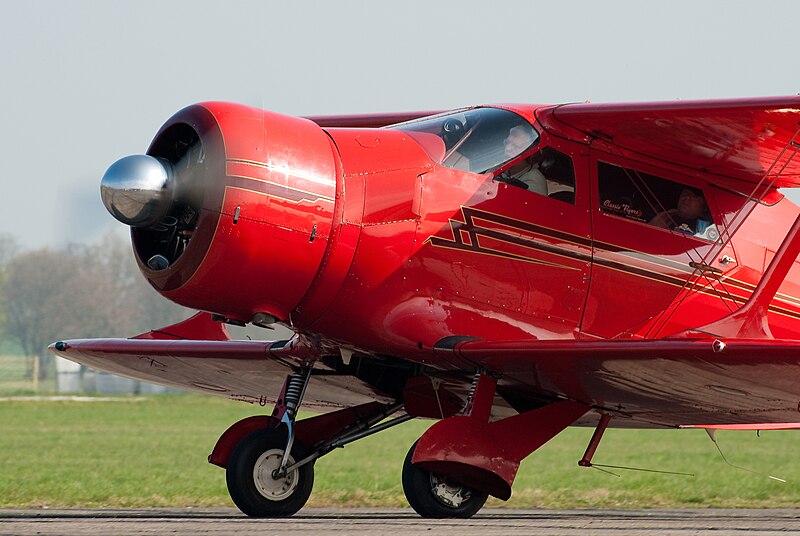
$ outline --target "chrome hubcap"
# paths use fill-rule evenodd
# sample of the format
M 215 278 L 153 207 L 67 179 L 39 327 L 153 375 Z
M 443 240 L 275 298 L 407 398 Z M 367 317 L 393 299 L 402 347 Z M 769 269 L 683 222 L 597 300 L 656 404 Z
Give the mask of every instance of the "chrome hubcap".
M 272 474 L 280 468 L 283 454 L 283 450 L 277 449 L 273 449 L 265 452 L 256 460 L 253 471 L 253 477 L 256 488 L 261 495 L 267 499 L 273 501 L 280 501 L 285 499 L 293 493 L 298 484 L 298 470 L 296 469 L 282 477 L 274 478 Z M 288 463 L 293 465 L 294 459 L 289 455 Z
M 433 496 L 440 502 L 446 506 L 454 508 L 460 507 L 465 501 L 469 500 L 471 494 L 469 488 L 449 482 L 444 478 L 432 473 L 430 475 L 431 489 Z

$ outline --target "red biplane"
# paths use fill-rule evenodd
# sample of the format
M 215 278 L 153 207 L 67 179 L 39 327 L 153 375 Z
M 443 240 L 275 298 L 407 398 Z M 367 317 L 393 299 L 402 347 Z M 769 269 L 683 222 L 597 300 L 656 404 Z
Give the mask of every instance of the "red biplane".
M 588 466 L 606 427 L 800 428 L 800 211 L 778 189 L 800 186 L 800 97 L 701 102 L 483 106 L 438 113 L 297 118 L 230 103 L 212 102 L 188 106 L 163 124 L 145 155 L 128 156 L 110 166 L 101 184 L 103 200 L 115 218 L 130 226 L 134 251 L 143 275 L 166 299 L 202 311 L 187 321 L 127 339 L 65 340 L 51 346 L 61 356 L 111 373 L 253 403 L 274 403 L 272 414 L 244 419 L 223 432 L 208 461 L 225 469 L 231 498 L 250 516 L 284 516 L 298 512 L 312 492 L 314 461 L 338 447 L 415 417 L 439 420 L 409 449 L 401 480 L 410 505 L 424 517 L 471 517 L 490 495 L 507 500 L 521 460 L 571 424 L 598 427 L 580 464 Z M 269 326 L 279 322 L 294 331 L 291 341 L 231 341 L 225 324 Z M 296 421 L 300 405 L 321 415 Z

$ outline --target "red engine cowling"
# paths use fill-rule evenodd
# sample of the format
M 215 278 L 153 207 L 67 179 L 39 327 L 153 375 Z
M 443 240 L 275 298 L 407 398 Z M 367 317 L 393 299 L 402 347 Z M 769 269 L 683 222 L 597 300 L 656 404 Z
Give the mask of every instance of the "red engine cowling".
M 177 113 L 160 128 L 147 153 L 170 167 L 172 200 L 167 216 L 153 226 L 132 228 L 132 240 L 141 271 L 152 285 L 167 298 L 185 306 L 213 312 L 246 323 L 256 318 L 286 320 L 305 294 L 318 271 L 330 237 L 338 174 L 337 153 L 326 133 L 313 122 L 240 105 L 214 102 L 191 105 Z

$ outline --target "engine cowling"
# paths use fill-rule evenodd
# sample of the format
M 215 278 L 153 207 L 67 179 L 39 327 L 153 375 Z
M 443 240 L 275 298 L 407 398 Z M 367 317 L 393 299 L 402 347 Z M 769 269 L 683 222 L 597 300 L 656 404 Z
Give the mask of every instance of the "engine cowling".
M 168 298 L 184 306 L 209 311 L 242 322 L 268 323 L 270 318 L 285 321 L 307 291 L 321 264 L 331 232 L 337 176 L 336 152 L 327 135 L 311 121 L 229 103 L 201 103 L 183 109 L 162 125 L 145 155 L 128 156 L 110 167 L 101 185 L 105 205 L 116 218 L 130 226 L 133 246 L 141 271 L 154 288 Z

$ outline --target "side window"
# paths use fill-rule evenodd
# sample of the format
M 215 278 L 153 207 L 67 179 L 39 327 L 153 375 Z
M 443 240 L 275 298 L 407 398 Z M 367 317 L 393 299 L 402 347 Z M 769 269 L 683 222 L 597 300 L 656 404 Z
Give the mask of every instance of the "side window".
M 605 213 L 648 224 L 657 227 L 690 235 L 707 240 L 714 241 L 719 240 L 719 233 L 711 215 L 704 194 L 700 189 L 642 172 L 617 166 L 599 161 L 598 166 L 599 194 L 599 209 Z
M 493 179 L 502 182 L 565 202 L 574 204 L 575 196 L 575 177 L 573 163 L 571 157 L 550 147 L 546 147 L 507 167 Z

